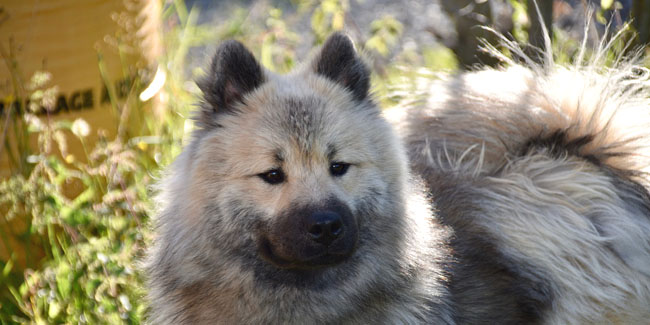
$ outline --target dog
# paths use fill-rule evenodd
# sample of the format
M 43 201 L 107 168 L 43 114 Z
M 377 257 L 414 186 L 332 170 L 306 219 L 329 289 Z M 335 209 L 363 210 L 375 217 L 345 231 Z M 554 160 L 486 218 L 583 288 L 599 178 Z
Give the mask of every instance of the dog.
M 432 83 L 423 104 L 382 113 L 369 94 L 370 73 L 348 36 L 335 32 L 307 64 L 284 76 L 266 71 L 240 42 L 228 41 L 221 44 L 200 87 L 205 97 L 194 120 L 198 128 L 159 186 L 156 237 L 148 255 L 147 268 L 150 306 L 149 321 L 154 324 L 243 324 L 266 323 L 309 324 L 401 324 L 642 323 L 650 316 L 650 196 L 647 190 L 647 155 L 648 77 L 632 65 L 604 75 L 590 67 L 563 69 L 552 64 L 526 68 L 513 62 L 508 69 L 484 70 L 443 77 Z

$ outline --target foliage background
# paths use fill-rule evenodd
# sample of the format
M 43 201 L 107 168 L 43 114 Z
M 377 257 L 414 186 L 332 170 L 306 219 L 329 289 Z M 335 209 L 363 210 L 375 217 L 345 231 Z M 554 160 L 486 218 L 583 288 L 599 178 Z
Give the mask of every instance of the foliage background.
M 285 73 L 298 63 L 308 49 L 321 44 L 333 30 L 353 30 L 358 45 L 374 68 L 372 89 L 383 108 L 410 100 L 407 95 L 434 77 L 432 71 L 472 68 L 477 63 L 497 65 L 496 61 L 485 58 L 477 49 L 479 36 L 491 40 L 491 36 L 465 20 L 483 14 L 482 24 L 491 26 L 512 38 L 526 42 L 537 19 L 530 16 L 526 1 L 516 0 L 456 1 L 457 8 L 441 2 L 451 20 L 457 42 L 449 41 L 434 31 L 428 36 L 441 41 L 414 47 L 404 40 L 411 38 L 400 20 L 390 15 L 377 16 L 366 26 L 356 26 L 350 14 L 351 0 L 312 0 L 237 2 L 228 8 L 226 19 L 219 22 L 200 22 L 200 11 L 187 6 L 182 0 L 166 0 L 162 12 L 164 53 L 158 65 L 167 78 L 161 94 L 164 110 L 154 116 L 146 114 L 137 96 L 146 85 L 136 81 L 121 111 L 125 125 L 130 117 L 144 121 L 144 127 L 137 132 L 119 132 L 115 138 L 100 134 L 100 140 L 91 146 L 84 141 L 93 130 L 82 120 L 47 122 L 29 113 L 2 117 L 11 120 L 19 137 L 38 136 L 38 149 L 23 148 L 12 177 L 0 181 L 0 244 L 10 251 L 25 252 L 0 262 L 0 323 L 25 323 L 48 324 L 71 323 L 110 324 L 137 324 L 143 322 L 146 310 L 145 291 L 139 267 L 146 245 L 151 239 L 152 184 L 159 178 L 161 171 L 179 153 L 192 125 L 188 118 L 200 95 L 194 81 L 205 72 L 201 69 L 207 58 L 196 53 L 211 53 L 220 40 L 234 38 L 243 41 L 269 70 Z M 639 29 L 639 37 L 625 36 L 614 50 L 625 51 L 627 41 L 640 45 L 648 41 L 650 4 L 646 1 L 636 1 L 631 16 L 637 18 L 631 27 L 615 21 L 617 10 L 625 9 L 623 2 L 602 0 L 599 4 L 595 1 L 581 1 L 585 5 L 595 3 L 593 19 L 600 24 L 595 38 L 602 37 L 609 21 L 612 28 Z M 26 83 L 13 86 L 29 91 L 33 102 L 47 106 L 56 93 L 56 85 L 50 85 L 48 72 L 39 72 Z M 556 25 L 553 32 L 554 48 L 558 62 L 570 63 L 580 41 L 571 35 L 575 30 L 561 29 Z M 85 160 L 65 155 L 68 137 L 78 138 L 84 144 Z M 483 5 L 498 2 L 507 8 L 506 16 L 489 13 Z M 79 189 L 73 193 L 65 190 L 71 183 Z M 1 54 L 6 64 L 11 60 L 4 49 Z M 475 55 L 466 57 L 457 54 L 472 50 Z M 463 9 L 473 15 L 458 16 Z M 55 154 L 55 147 L 64 155 Z

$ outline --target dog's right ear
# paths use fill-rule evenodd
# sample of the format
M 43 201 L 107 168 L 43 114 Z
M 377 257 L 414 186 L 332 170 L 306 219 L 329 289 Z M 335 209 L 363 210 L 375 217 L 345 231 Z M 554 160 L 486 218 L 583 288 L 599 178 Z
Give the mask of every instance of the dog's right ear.
M 316 73 L 329 79 L 337 83 L 350 91 L 354 98 L 359 101 L 363 101 L 367 98 L 370 85 L 370 71 L 364 62 L 357 54 L 351 39 L 343 33 L 338 32 L 331 35 L 326 41 L 313 64 L 313 68 Z
M 265 80 L 264 72 L 250 51 L 244 45 L 237 41 L 233 40 L 229 40 L 222 43 L 219 47 L 212 61 L 208 76 L 198 84 L 204 95 L 204 98 L 207 104 L 203 109 L 201 118 L 210 120 L 215 114 L 223 112 L 232 112 L 236 104 L 243 102 L 245 95 L 260 86 Z

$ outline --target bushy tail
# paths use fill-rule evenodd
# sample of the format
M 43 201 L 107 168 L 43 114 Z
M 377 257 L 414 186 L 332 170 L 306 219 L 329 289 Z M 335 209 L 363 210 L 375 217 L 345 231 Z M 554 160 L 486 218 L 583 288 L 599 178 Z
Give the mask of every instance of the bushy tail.
M 550 52 L 542 64 L 529 59 L 518 45 L 504 38 L 504 46 L 520 59 L 515 60 L 492 48 L 492 52 L 504 61 L 506 67 L 451 75 L 441 74 L 433 77 L 424 102 L 413 101 L 399 112 L 389 112 L 404 135 L 413 169 L 425 178 L 434 198 L 439 200 L 442 218 L 453 226 L 464 227 L 469 223 L 489 233 L 508 251 L 526 264 L 533 265 L 551 278 L 563 300 L 554 306 L 558 323 L 577 323 L 598 320 L 604 314 L 620 314 L 630 310 L 629 301 L 636 301 L 643 310 L 650 301 L 650 176 L 650 71 L 636 63 L 640 57 L 611 56 L 611 50 L 618 35 L 589 54 L 585 42 L 574 63 L 565 66 L 555 63 Z M 457 206 L 468 199 L 472 204 Z

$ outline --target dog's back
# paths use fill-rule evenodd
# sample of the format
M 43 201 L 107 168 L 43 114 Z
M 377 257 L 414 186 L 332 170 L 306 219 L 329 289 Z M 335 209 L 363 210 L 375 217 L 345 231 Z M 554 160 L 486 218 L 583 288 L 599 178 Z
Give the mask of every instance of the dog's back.
M 515 65 L 505 70 L 486 70 L 446 77 L 434 82 L 426 104 L 406 111 L 398 122 L 405 139 L 413 169 L 425 178 L 443 221 L 455 231 L 452 247 L 456 253 L 450 289 L 458 308 L 461 321 L 499 320 L 516 306 L 522 316 L 514 322 L 525 321 L 538 317 L 547 323 L 569 324 L 602 322 L 645 323 L 650 315 L 650 199 L 647 189 L 650 157 L 650 87 L 647 71 L 623 64 L 613 70 L 597 71 L 596 65 L 566 68 L 549 65 L 530 69 Z

